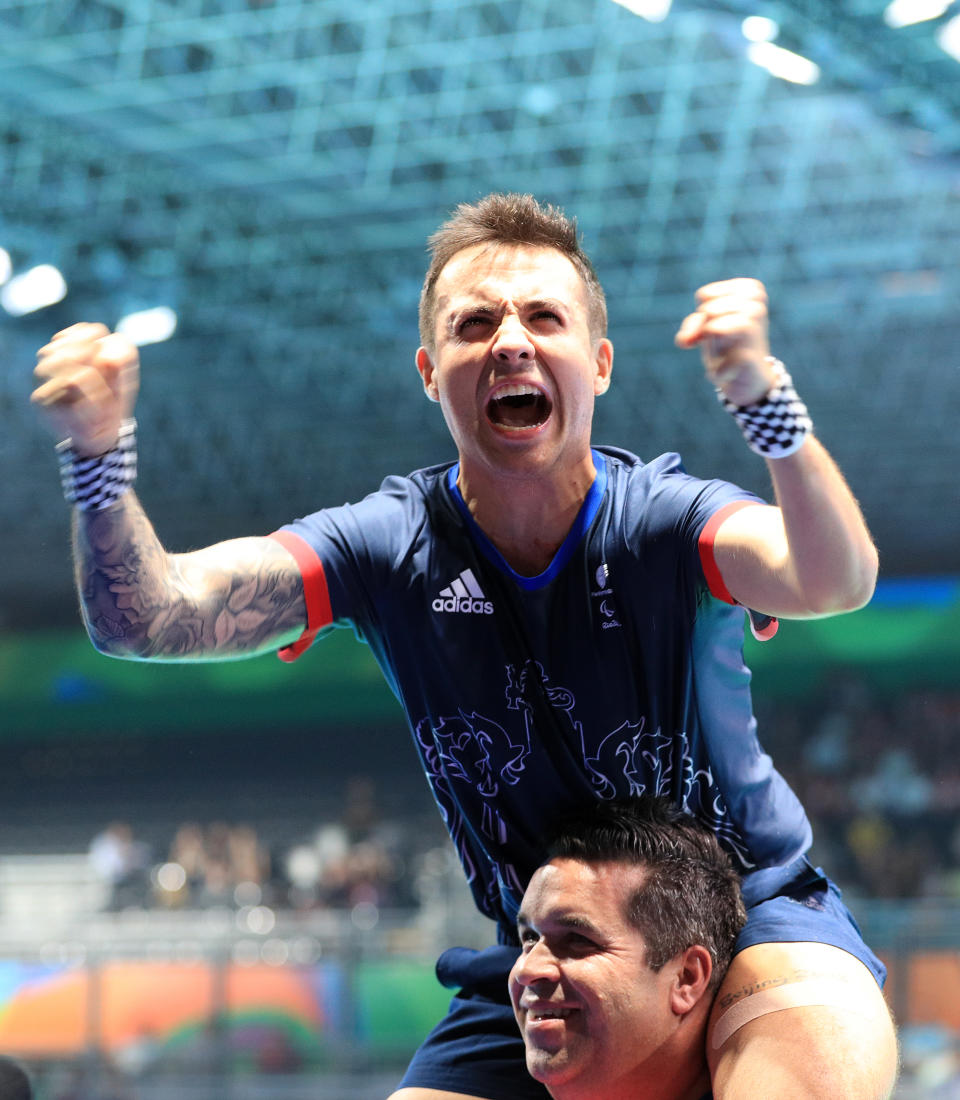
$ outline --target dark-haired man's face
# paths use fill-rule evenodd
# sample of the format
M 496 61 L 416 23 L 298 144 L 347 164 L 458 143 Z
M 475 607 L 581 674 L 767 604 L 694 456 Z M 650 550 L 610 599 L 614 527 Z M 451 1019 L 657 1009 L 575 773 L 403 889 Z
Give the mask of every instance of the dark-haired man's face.
M 657 1074 L 677 1071 L 672 1048 L 680 1017 L 674 1010 L 675 969 L 669 963 L 657 973 L 648 966 L 645 936 L 626 919 L 629 900 L 643 884 L 644 869 L 620 863 L 587 864 L 577 860 L 556 858 L 536 871 L 524 896 L 518 926 L 523 951 L 510 975 L 510 996 L 525 1045 L 528 1071 L 559 1100 L 656 1095 Z
M 484 244 L 459 251 L 441 271 L 436 286 L 435 348 L 418 350 L 417 363 L 427 395 L 439 402 L 467 474 L 538 474 L 569 470 L 588 461 L 594 399 L 608 387 L 613 351 L 609 341 L 592 339 L 589 326 L 586 289 L 576 268 L 562 253 L 547 247 Z

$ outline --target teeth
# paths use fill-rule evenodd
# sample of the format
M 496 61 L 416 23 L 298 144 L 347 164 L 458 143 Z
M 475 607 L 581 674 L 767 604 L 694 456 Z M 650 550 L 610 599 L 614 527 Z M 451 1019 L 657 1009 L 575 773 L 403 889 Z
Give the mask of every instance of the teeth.
M 557 1010 L 541 1010 L 531 1013 L 534 1020 L 555 1019 L 566 1019 L 570 1014 L 570 1010 L 565 1010 L 559 1009 Z
M 509 384 L 498 390 L 495 396 L 496 401 L 507 397 L 540 396 L 540 391 L 533 386 L 522 384 Z

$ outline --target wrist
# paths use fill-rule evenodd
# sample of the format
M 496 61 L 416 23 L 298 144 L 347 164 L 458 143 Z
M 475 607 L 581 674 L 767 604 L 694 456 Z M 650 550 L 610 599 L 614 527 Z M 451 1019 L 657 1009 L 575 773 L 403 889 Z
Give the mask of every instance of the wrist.
M 738 405 L 729 400 L 721 391 L 717 391 L 718 400 L 738 424 L 751 450 L 765 458 L 774 459 L 791 455 L 800 448 L 813 427 L 807 408 L 796 392 L 791 377 L 780 361 L 770 357 L 768 362 L 774 377 L 773 384 L 766 394 L 758 400 L 745 405 Z
M 741 408 L 761 402 L 777 385 L 779 378 L 776 368 L 777 361 L 771 355 L 764 355 L 754 362 L 747 362 L 726 367 L 713 378 L 713 384 L 726 400 Z
M 85 511 L 106 509 L 116 502 L 135 483 L 137 471 L 136 422 L 133 418 L 122 421 L 115 446 L 101 454 L 92 456 L 81 454 L 74 449 L 72 439 L 68 438 L 56 446 L 64 495 L 68 502 Z

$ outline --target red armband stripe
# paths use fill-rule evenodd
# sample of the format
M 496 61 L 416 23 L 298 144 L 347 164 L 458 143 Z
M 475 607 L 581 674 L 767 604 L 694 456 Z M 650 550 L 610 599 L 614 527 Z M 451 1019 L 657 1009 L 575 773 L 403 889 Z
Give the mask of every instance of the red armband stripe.
M 751 631 L 758 641 L 768 641 L 776 635 L 779 627 L 779 621 L 776 617 L 759 616 L 759 626 L 758 623 L 758 614 L 754 612 L 748 612 L 748 617 L 750 625 Z
M 702 566 L 709 590 L 715 597 L 731 605 L 737 605 L 737 601 L 729 593 L 716 562 L 714 550 L 714 543 L 717 532 L 722 524 L 729 516 L 745 507 L 752 506 L 758 502 L 742 500 L 732 502 L 722 507 L 710 517 L 701 532 L 698 543 Z
M 302 577 L 307 616 L 307 624 L 301 636 L 294 642 L 278 651 L 279 658 L 286 662 L 293 662 L 310 646 L 319 631 L 334 622 L 327 583 L 321 560 L 311 546 L 301 537 L 290 531 L 274 531 L 268 536 L 279 543 L 290 552 L 296 561 Z

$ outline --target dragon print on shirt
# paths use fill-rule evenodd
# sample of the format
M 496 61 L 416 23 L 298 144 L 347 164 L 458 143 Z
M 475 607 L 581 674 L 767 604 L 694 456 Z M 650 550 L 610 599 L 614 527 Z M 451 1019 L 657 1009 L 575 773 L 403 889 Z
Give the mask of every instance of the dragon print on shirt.
M 671 736 L 646 728 L 646 719 L 625 720 L 598 740 L 589 738 L 576 714 L 576 697 L 568 688 L 552 683 L 539 662 L 529 660 L 519 667 L 509 664 L 505 668 L 505 695 L 508 715 L 518 716 L 511 728 L 475 711 L 419 721 L 414 728 L 418 745 L 447 829 L 455 843 L 471 886 L 478 887 L 474 852 L 480 847 L 496 870 L 495 878 L 512 890 L 523 891 L 525 884 L 513 864 L 498 858 L 501 852 L 515 850 L 508 827 L 497 805 L 531 773 L 546 751 L 538 735 L 535 698 L 546 700 L 552 710 L 551 733 L 558 728 L 578 758 L 577 762 L 597 798 L 653 795 L 669 797 L 710 827 L 744 870 L 752 866 L 745 844 L 734 825 L 708 765 L 695 761 L 685 731 Z M 482 899 L 483 909 L 492 914 L 497 906 L 493 896 Z M 482 799 L 480 815 L 460 810 L 478 801 Z M 468 834 L 467 819 L 479 826 Z M 497 893 L 491 880 L 487 893 Z
M 722 507 L 760 499 L 729 483 L 690 477 L 675 453 L 645 463 L 627 451 L 606 448 L 593 451 L 597 477 L 566 541 L 545 575 L 524 581 L 496 556 L 456 488 L 455 466 L 446 464 L 385 480 L 379 491 L 354 504 L 321 510 L 284 527 L 322 567 L 336 626 L 349 627 L 368 645 L 406 714 L 418 753 L 481 910 L 499 921 L 501 931 L 514 936 L 511 911 L 519 889 L 542 859 L 545 838 L 567 811 L 592 800 L 661 792 L 711 826 L 742 869 L 786 864 L 810 847 L 811 827 L 799 801 L 760 744 L 750 696 L 750 673 L 743 660 L 744 612 L 709 591 L 699 542 L 705 526 Z M 436 614 L 436 594 L 467 571 L 495 608 L 495 615 Z

